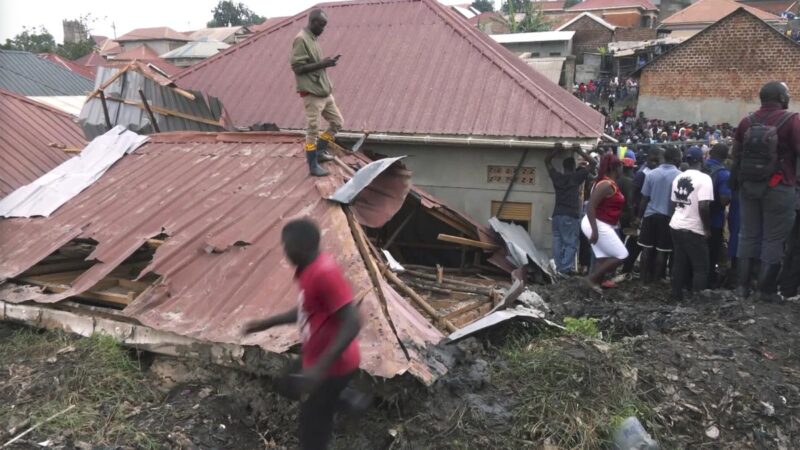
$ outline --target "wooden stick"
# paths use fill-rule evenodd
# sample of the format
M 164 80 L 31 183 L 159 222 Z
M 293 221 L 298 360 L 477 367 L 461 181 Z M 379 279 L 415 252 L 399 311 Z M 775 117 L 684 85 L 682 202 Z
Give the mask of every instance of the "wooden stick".
M 478 309 L 483 306 L 489 305 L 493 302 L 489 299 L 480 299 L 472 304 L 454 311 L 446 315 L 445 318 L 446 319 L 452 320 L 474 310 Z
M 422 286 L 426 289 L 434 288 L 435 289 L 446 290 L 449 295 L 455 292 L 480 295 L 489 296 L 492 291 L 490 288 L 473 288 L 456 285 L 440 284 L 432 283 L 429 281 L 418 279 L 411 279 L 405 281 L 413 285 Z
M 499 247 L 496 245 L 466 238 L 444 234 L 439 234 L 437 238 L 438 240 L 446 242 L 454 243 L 467 246 L 479 248 L 485 250 L 497 250 Z
M 99 93 L 103 112 L 106 124 L 108 130 L 112 130 L 112 126 L 109 113 L 108 110 L 107 103 L 104 91 L 100 89 Z
M 491 286 L 468 283 L 463 281 L 446 278 L 442 278 L 442 283 L 472 288 L 475 289 L 491 289 Z M 408 274 L 415 277 L 438 282 L 438 276 L 421 272 L 415 270 L 411 270 L 407 269 L 403 274 Z
M 60 416 L 75 408 L 76 405 L 71 405 L 63 410 L 34 425 L 12 439 L 7 442 L 3 445 L 4 448 L 9 446 L 23 437 L 41 426 L 46 423 L 51 421 Z
M 406 284 L 410 286 L 418 289 L 425 290 L 439 294 L 449 296 L 453 296 L 453 291 L 448 289 L 444 287 L 438 287 L 420 282 L 415 281 L 411 280 L 405 280 Z
M 121 69 L 115 74 L 111 77 L 99 87 L 88 95 L 86 100 L 87 102 L 91 99 L 98 94 L 103 91 L 120 77 L 124 74 L 133 66 L 133 61 Z
M 156 133 L 161 133 L 157 122 L 149 104 L 148 103 L 143 90 L 139 89 L 138 91 L 143 103 L 145 111 L 147 112 L 149 118 L 152 123 L 152 126 Z
M 399 277 L 392 272 L 388 270 L 384 272 L 385 277 L 403 292 L 407 295 L 421 308 L 428 314 L 437 321 L 441 321 L 449 332 L 453 332 L 458 329 L 448 320 L 442 319 L 434 308 L 413 290 L 406 285 Z

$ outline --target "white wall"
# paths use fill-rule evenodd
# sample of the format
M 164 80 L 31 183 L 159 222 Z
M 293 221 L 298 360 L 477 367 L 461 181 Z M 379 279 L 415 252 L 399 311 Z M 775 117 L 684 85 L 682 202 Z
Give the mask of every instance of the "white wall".
M 760 108 L 760 100 L 747 101 L 739 99 L 716 98 L 712 97 L 694 100 L 690 98 L 678 98 L 647 95 L 639 95 L 637 110 L 644 113 L 646 117 L 668 120 L 684 120 L 690 123 L 708 122 L 710 124 L 717 124 L 728 123 L 734 126 L 749 113 Z

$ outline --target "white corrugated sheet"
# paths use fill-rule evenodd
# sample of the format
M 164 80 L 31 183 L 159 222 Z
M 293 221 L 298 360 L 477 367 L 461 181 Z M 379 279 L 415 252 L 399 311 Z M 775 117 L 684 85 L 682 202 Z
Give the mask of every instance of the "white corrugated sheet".
M 125 127 L 118 125 L 104 134 L 96 138 L 78 155 L 64 162 L 33 182 L 19 188 L 0 201 L 0 217 L 23 217 L 48 216 L 65 203 L 95 182 L 118 160 L 124 155 L 133 151 L 144 143 L 149 138 L 127 130 Z
M 525 57 L 530 55 L 529 53 L 525 53 L 520 56 L 527 64 L 546 77 L 555 84 L 559 84 L 563 67 L 566 57 L 549 57 L 535 58 Z
M 26 97 L 32 100 L 49 106 L 71 115 L 78 117 L 87 97 L 84 94 L 79 96 L 32 96 Z
M 538 42 L 567 41 L 572 40 L 576 32 L 574 31 L 546 31 L 544 32 L 516 33 L 506 34 L 500 34 L 490 35 L 495 41 L 501 44 L 523 43 Z

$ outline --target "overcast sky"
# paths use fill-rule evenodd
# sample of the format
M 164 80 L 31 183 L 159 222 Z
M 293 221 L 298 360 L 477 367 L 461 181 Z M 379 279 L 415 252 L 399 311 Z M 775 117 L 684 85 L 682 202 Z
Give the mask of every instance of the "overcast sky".
M 92 34 L 114 37 L 114 27 L 116 27 L 116 35 L 120 36 L 135 28 L 163 26 L 167 26 L 179 31 L 187 31 L 205 27 L 206 22 L 212 19 L 211 11 L 219 0 L 0 0 L 0 43 L 21 32 L 24 26 L 31 27 L 43 25 L 55 38 L 56 42 L 61 43 L 63 38 L 62 19 L 71 19 L 89 13 L 96 19 L 92 26 Z M 241 1 L 257 14 L 268 17 L 293 15 L 313 5 L 321 2 L 321 0 L 234 0 Z M 441 0 L 444 4 L 468 3 L 470 0 Z

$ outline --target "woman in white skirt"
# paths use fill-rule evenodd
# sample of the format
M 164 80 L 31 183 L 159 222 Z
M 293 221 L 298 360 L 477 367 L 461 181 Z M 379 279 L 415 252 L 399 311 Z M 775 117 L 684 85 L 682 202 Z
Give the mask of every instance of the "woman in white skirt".
M 628 257 L 628 252 L 618 235 L 615 228 L 619 222 L 619 218 L 625 204 L 625 199 L 616 182 L 622 171 L 622 163 L 612 151 L 601 157 L 598 177 L 592 188 L 586 215 L 581 222 L 582 231 L 589 241 L 596 259 L 591 273 L 584 279 L 586 284 L 594 291 L 601 293 L 600 283 L 605 275 L 613 272 Z

